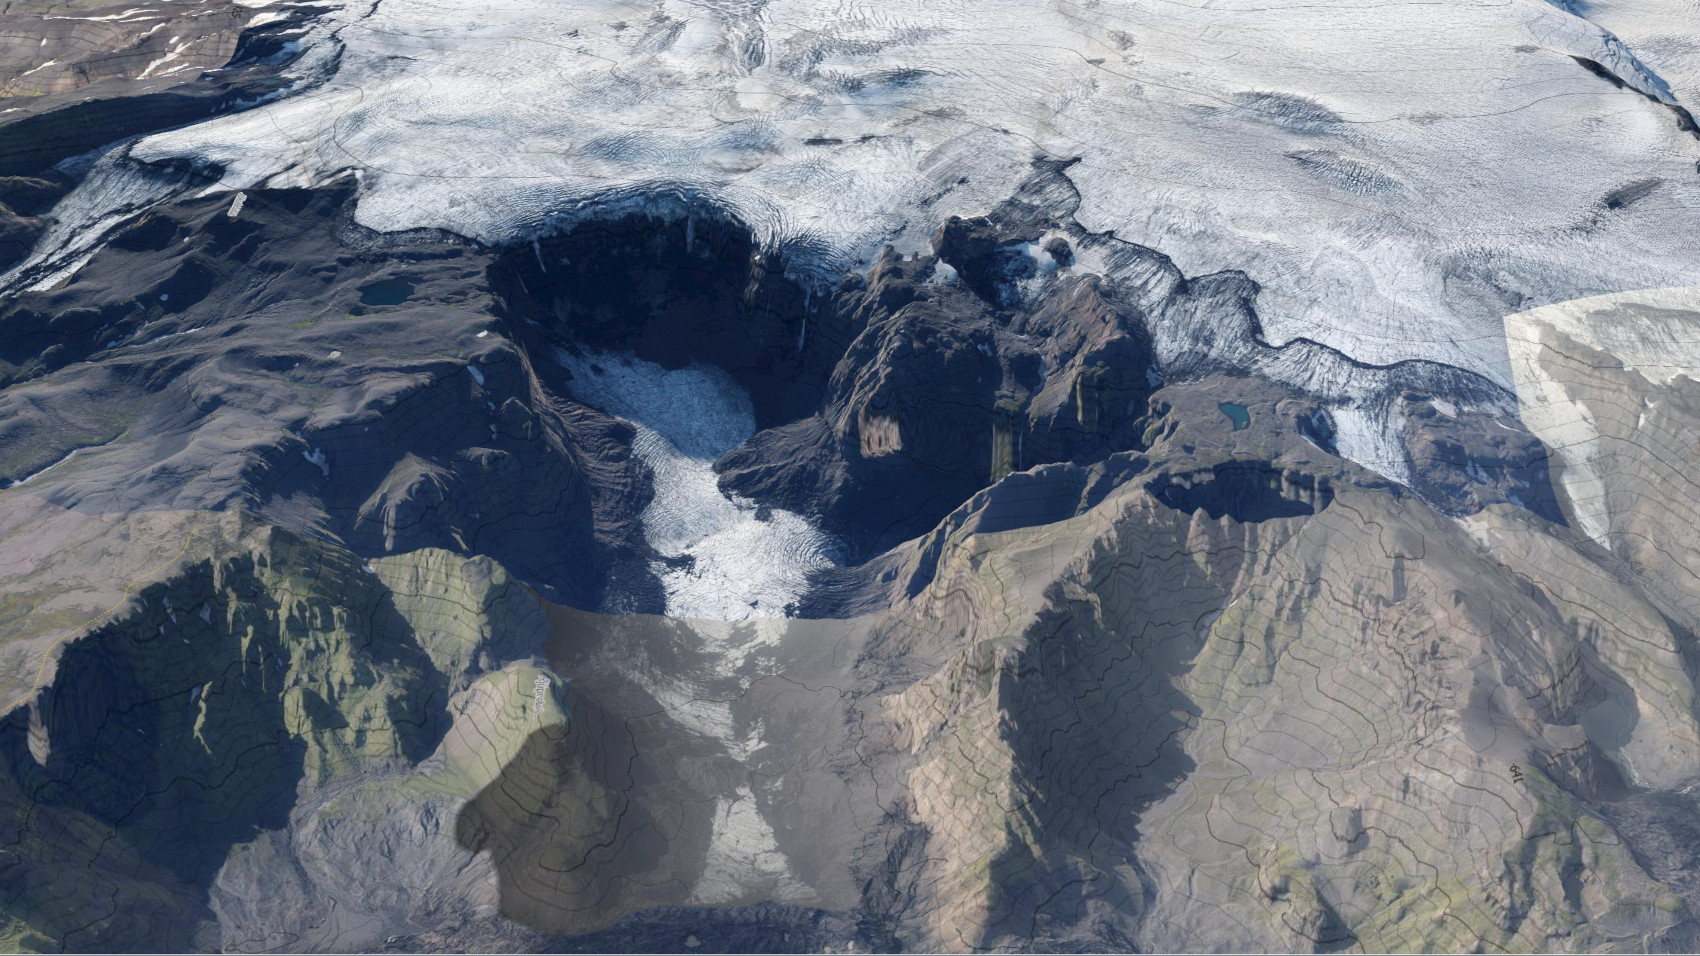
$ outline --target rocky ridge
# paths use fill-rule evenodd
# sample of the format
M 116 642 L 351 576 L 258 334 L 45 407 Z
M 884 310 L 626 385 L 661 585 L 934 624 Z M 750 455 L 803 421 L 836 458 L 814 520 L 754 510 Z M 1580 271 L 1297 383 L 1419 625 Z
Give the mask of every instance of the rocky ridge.
M 1574 502 L 1546 481 L 1546 453 L 1491 385 L 1420 365 L 1383 370 L 1378 400 L 1404 410 L 1405 484 L 1341 458 L 1337 398 L 1280 370 L 1346 361 L 1313 344 L 1262 344 L 1243 277 L 1180 278 L 1157 253 L 1092 235 L 1038 204 L 1058 183 L 1055 169 L 985 219 L 942 222 L 931 255 L 890 253 L 823 301 L 769 267 L 733 220 L 618 220 L 497 250 L 443 236 L 375 237 L 346 218 L 351 191 L 253 191 L 239 209 L 218 195 L 162 206 L 126 224 L 67 284 L 9 299 L 7 532 L 13 708 L 7 736 L 18 864 L 9 893 L 18 945 L 95 949 L 138 934 L 167 946 L 257 950 L 400 946 L 391 939 L 527 948 L 690 935 L 706 912 L 747 946 L 742 911 L 813 944 L 957 948 L 1677 948 L 1693 934 L 1686 891 L 1654 876 L 1639 849 L 1660 824 L 1627 825 L 1622 801 L 1679 787 L 1697 771 L 1690 631 L 1653 570 L 1630 572 L 1574 529 Z M 850 543 L 845 567 L 823 573 L 793 619 L 726 623 L 594 611 L 616 591 L 628 609 L 656 584 L 640 520 L 651 478 L 631 452 L 632 428 L 574 400 L 556 349 L 718 365 L 749 386 L 759 432 L 717 465 L 726 491 L 808 515 Z M 1163 337 L 1192 316 L 1210 316 L 1218 343 L 1172 351 Z M 1138 281 L 1070 272 L 1071 257 L 1108 249 Z M 98 900 L 64 890 L 88 866 L 108 875 Z M 178 819 L 198 832 L 189 842 L 148 837 Z M 705 308 L 729 334 L 690 336 Z M 932 474 L 927 501 L 891 494 Z M 180 787 L 197 787 L 205 812 L 184 814 Z

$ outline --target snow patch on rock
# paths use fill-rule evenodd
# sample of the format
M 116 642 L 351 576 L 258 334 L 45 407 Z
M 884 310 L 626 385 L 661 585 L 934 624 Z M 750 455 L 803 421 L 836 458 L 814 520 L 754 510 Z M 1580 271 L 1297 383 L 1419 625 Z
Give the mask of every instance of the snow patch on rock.
M 1665 386 L 1680 376 L 1700 382 L 1700 287 L 1640 291 L 1585 298 L 1515 314 L 1505 319 L 1505 331 L 1523 422 L 1547 447 L 1558 467 L 1553 470 L 1568 503 L 1569 516 L 1580 531 L 1610 550 L 1611 515 L 1606 479 L 1617 466 L 1602 442 L 1601 425 L 1585 399 L 1587 384 L 1554 379 L 1548 372 L 1545 351 L 1556 348 L 1561 354 L 1576 345 L 1606 354 L 1599 360 L 1638 374 L 1651 383 Z

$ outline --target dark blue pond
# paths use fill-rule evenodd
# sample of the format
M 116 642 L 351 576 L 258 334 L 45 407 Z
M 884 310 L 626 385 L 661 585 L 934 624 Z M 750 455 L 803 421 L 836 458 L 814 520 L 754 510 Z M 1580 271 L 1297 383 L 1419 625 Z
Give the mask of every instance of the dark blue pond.
M 409 298 L 413 289 L 413 283 L 405 279 L 396 278 L 378 281 L 362 288 L 360 300 L 364 306 L 392 306 L 401 304 Z

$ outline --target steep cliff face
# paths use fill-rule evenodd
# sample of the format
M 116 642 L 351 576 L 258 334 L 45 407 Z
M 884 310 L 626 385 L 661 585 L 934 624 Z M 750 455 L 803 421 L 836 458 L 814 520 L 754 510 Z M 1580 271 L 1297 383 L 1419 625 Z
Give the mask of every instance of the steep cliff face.
M 1696 376 L 1700 376 L 1700 353 L 1694 325 L 1700 314 L 1700 290 L 1670 289 L 1602 296 L 1526 312 L 1508 318 L 1506 325 L 1523 417 L 1553 452 L 1564 514 L 1577 529 L 1627 565 L 1624 571 L 1651 585 L 1665 612 L 1691 630 L 1697 623 L 1694 582 L 1700 563 L 1688 526 L 1695 455 Z
M 9 333 L 0 347 L 0 375 L 7 384 L 0 470 L 62 507 L 81 513 L 160 508 L 239 508 L 311 535 L 334 535 L 366 557 L 436 546 L 491 554 L 558 595 L 589 601 L 598 581 L 577 567 L 611 560 L 596 547 L 598 515 L 619 514 L 635 483 L 628 452 L 616 445 L 622 427 L 562 405 L 541 388 L 530 357 L 502 335 L 482 278 L 490 256 L 441 235 L 385 244 L 346 223 L 353 182 L 325 191 L 288 190 L 185 200 L 126 221 L 68 284 L 9 296 L 2 309 Z M 602 532 L 605 548 L 620 547 L 618 531 Z M 575 561 L 556 561 L 555 545 L 574 551 Z
M 1636 949 L 1692 946 L 1697 887 L 1672 865 L 1699 746 L 1676 466 L 1636 436 L 1683 433 L 1681 374 L 1651 381 L 1626 344 L 1526 315 L 1516 402 L 1483 380 L 1427 363 L 1368 368 L 1315 344 L 1264 342 L 1243 276 L 1184 277 L 1158 253 L 1080 228 L 1060 169 L 1048 167 L 988 218 L 942 222 L 931 254 L 894 251 L 820 298 L 762 259 L 741 223 L 704 209 L 673 219 L 637 216 L 496 250 L 433 234 L 378 238 L 347 221 L 348 187 L 181 199 L 120 225 L 69 282 L 7 300 L 4 524 L 5 794 L 16 860 L 1 886 L 18 948 L 101 949 L 144 938 L 163 948 L 661 948 L 1176 949 Z M 786 618 L 720 601 L 726 621 L 660 614 L 722 554 L 748 555 L 780 519 L 844 543 L 808 568 Z M 736 522 L 692 524 L 691 501 L 736 511 Z M 1646 410 L 1657 427 L 1613 431 L 1624 407 Z M 629 391 L 664 384 L 689 413 Z M 1557 420 L 1532 403 L 1586 412 Z

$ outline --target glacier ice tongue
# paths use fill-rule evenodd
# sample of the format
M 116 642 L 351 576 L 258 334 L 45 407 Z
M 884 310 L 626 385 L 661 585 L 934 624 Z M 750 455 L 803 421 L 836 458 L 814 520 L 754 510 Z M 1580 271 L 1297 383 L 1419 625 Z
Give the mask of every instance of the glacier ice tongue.
M 686 566 L 657 565 L 666 595 L 666 613 L 672 616 L 724 620 L 783 616 L 786 608 L 806 591 L 810 572 L 833 564 L 831 539 L 802 516 L 780 509 L 767 509 L 722 495 L 713 468 L 714 461 L 755 433 L 754 413 L 747 393 L 721 368 L 697 364 L 673 371 L 634 357 L 609 354 L 587 357 L 561 350 L 556 357 L 574 376 L 570 388 L 576 399 L 630 422 L 638 432 L 632 448 L 652 471 L 655 495 L 642 516 L 646 539 L 661 555 L 690 559 Z

